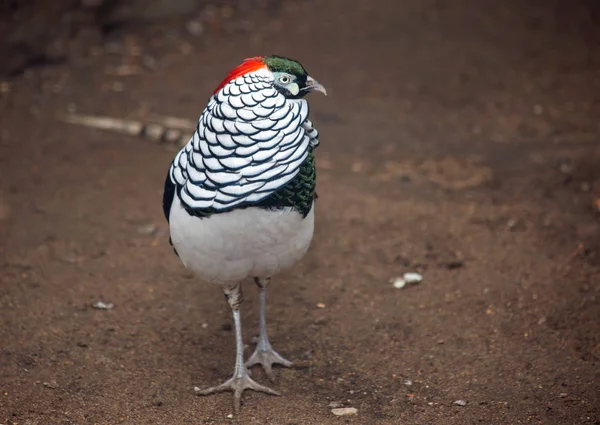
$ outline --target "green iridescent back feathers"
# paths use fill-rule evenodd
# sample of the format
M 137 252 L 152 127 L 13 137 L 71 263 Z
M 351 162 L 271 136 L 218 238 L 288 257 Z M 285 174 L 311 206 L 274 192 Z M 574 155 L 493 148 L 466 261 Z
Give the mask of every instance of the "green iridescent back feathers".
M 305 218 L 310 211 L 314 200 L 316 196 L 316 170 L 314 158 L 313 147 L 309 148 L 307 159 L 302 164 L 297 175 L 288 183 L 257 204 L 259 206 L 275 209 L 285 207 L 291 207 L 296 210 Z

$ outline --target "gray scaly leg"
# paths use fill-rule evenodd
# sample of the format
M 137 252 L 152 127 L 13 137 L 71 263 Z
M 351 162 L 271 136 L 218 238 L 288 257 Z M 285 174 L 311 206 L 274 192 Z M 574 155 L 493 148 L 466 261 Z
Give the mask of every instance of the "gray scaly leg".
M 274 381 L 274 377 L 272 369 L 272 364 L 280 364 L 286 367 L 292 366 L 292 362 L 284 358 L 274 350 L 268 338 L 266 323 L 266 304 L 267 286 L 270 279 L 255 278 L 255 282 L 259 288 L 259 299 L 260 303 L 259 320 L 259 341 L 253 354 L 245 365 L 249 368 L 257 364 L 261 364 L 270 381 Z
M 241 398 L 243 391 L 247 389 L 266 393 L 272 395 L 281 395 L 278 392 L 270 388 L 259 384 L 251 379 L 244 364 L 243 352 L 244 348 L 242 338 L 242 331 L 239 307 L 243 300 L 241 288 L 241 283 L 234 286 L 224 288 L 227 299 L 232 309 L 235 329 L 236 347 L 236 358 L 233 376 L 223 384 L 203 390 L 196 391 L 198 395 L 208 395 L 226 391 L 230 391 L 234 392 L 234 410 L 239 413 L 241 402 Z

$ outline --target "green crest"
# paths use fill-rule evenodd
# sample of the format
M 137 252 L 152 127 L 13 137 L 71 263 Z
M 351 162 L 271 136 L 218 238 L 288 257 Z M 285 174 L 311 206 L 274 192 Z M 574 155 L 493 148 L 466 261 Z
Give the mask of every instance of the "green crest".
M 264 58 L 264 63 L 267 65 L 271 72 L 281 72 L 290 74 L 298 76 L 306 76 L 307 72 L 300 63 L 294 60 L 279 56 L 273 55 L 268 57 Z

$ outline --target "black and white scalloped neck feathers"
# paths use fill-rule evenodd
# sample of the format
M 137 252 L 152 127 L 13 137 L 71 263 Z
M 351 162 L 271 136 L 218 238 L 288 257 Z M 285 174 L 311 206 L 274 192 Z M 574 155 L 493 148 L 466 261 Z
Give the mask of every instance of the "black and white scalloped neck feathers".
M 201 115 L 195 132 L 188 143 L 177 154 L 169 170 L 170 179 L 177 187 L 177 194 L 186 209 L 207 215 L 256 204 L 289 182 L 297 175 L 301 165 L 307 158 L 309 149 L 318 144 L 318 133 L 307 118 L 309 110 L 305 99 L 287 99 L 273 87 L 273 74 L 267 69 L 260 69 L 232 80 L 213 96 Z

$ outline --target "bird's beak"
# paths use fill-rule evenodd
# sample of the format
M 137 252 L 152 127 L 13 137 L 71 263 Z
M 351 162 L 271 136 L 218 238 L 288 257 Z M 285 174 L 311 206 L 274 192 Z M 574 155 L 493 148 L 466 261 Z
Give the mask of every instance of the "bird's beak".
M 306 82 L 306 90 L 310 92 L 314 92 L 317 91 L 322 93 L 326 96 L 327 96 L 327 92 L 323 85 L 322 85 L 316 80 L 309 76 L 308 75 Z

